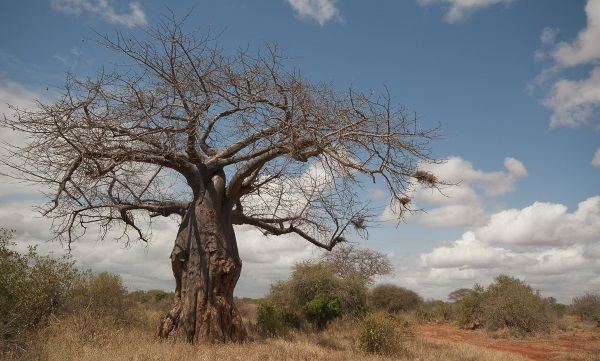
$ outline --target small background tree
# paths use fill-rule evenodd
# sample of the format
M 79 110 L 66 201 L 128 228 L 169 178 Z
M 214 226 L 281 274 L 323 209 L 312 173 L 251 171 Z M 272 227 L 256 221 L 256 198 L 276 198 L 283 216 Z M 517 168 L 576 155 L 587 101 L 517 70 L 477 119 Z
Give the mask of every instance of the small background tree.
M 452 302 L 456 303 L 461 301 L 468 295 L 476 291 L 473 290 L 468 288 L 461 288 L 451 292 L 448 296 L 449 301 Z
M 365 284 L 369 286 L 374 283 L 375 279 L 382 276 L 391 275 L 394 273 L 394 268 L 386 255 L 380 252 L 366 248 L 360 248 L 350 244 L 341 244 L 329 252 L 324 252 L 318 261 L 329 264 L 340 278 L 356 277 L 362 279 Z

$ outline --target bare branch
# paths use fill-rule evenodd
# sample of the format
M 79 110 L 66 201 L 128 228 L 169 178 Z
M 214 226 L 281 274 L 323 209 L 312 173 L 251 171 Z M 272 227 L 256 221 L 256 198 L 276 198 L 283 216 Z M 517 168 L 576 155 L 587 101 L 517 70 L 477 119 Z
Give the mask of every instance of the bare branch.
M 15 171 L 14 177 L 42 186 L 50 202 L 41 209 L 44 215 L 56 218 L 55 231 L 72 241 L 92 223 L 98 223 L 105 232 L 120 223 L 138 239 L 145 239 L 144 227 L 156 216 L 183 215 L 211 189 L 220 197 L 213 206 L 231 213 L 236 222 L 252 225 L 272 234 L 295 234 L 322 248 L 329 249 L 352 233 L 367 237 L 367 222 L 377 216 L 377 211 L 362 194 L 365 180 L 380 183 L 389 191 L 392 203 L 401 205 L 397 219 L 402 220 L 405 210 L 412 211 L 408 188 L 416 181 L 435 188 L 445 185 L 443 181 L 418 169 L 421 162 L 440 162 L 431 156 L 429 143 L 441 137 L 438 128 L 421 129 L 418 117 L 409 114 L 402 105 L 395 104 L 387 88 L 380 94 L 351 89 L 341 93 L 332 83 L 312 83 L 290 66 L 277 45 L 268 45 L 256 52 L 244 49 L 229 53 L 222 49 L 217 36 L 213 36 L 208 29 L 186 30 L 184 22 L 172 17 L 137 34 L 99 35 L 99 44 L 115 53 L 115 63 L 100 70 L 94 78 L 68 75 L 60 99 L 46 103 L 38 102 L 36 110 L 10 108 L 16 115 L 0 120 L 0 126 L 25 133 L 31 141 L 26 145 L 8 147 L 13 158 L 0 160 Z

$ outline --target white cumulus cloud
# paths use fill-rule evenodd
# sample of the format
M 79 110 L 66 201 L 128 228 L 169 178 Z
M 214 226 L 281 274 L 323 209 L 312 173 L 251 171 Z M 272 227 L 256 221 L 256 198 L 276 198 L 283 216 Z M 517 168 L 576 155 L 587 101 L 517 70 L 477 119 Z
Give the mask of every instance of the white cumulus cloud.
M 490 244 L 508 244 L 530 246 L 559 246 L 600 240 L 600 196 L 595 196 L 580 202 L 576 211 L 569 214 L 567 207 L 561 204 L 538 202 L 521 210 L 513 209 L 506 210 L 493 214 L 488 224 L 474 231 L 478 238 Z
M 492 247 L 477 240 L 474 233 L 470 231 L 463 234 L 462 238 L 454 242 L 450 245 L 446 245 L 434 248 L 431 252 L 420 255 L 424 267 L 439 268 L 486 268 L 495 267 L 504 262 L 507 256 L 504 249 Z
M 475 12 L 484 8 L 499 4 L 509 4 L 514 0 L 418 0 L 418 3 L 423 6 L 435 4 L 440 4 L 448 8 L 448 9 L 445 15 L 445 20 L 450 23 L 456 23 L 462 21 Z
M 562 126 L 570 126 L 575 127 L 587 123 L 594 113 L 600 106 L 600 66 L 591 71 L 588 79 L 578 80 L 561 79 L 555 82 L 549 95 L 543 103 L 554 111 L 550 119 L 550 123 L 551 127 Z
M 98 16 L 109 23 L 123 25 L 129 27 L 139 26 L 147 24 L 146 15 L 139 2 L 132 2 L 128 4 L 130 13 L 119 13 L 110 2 L 109 0 L 51 0 L 50 2 L 53 9 L 68 15 L 78 15 L 84 12 L 90 13 Z
M 556 43 L 556 31 L 549 28 L 543 29 L 540 39 L 543 46 L 534 53 L 535 60 L 553 59 L 552 65 L 544 70 L 532 83 L 542 89 L 550 89 L 542 103 L 553 111 L 550 120 L 550 127 L 565 126 L 575 127 L 588 123 L 600 108 L 600 69 L 597 65 L 600 58 L 600 2 L 593 0 L 588 0 L 585 9 L 587 24 L 572 41 L 563 41 Z M 562 76 L 563 70 L 578 66 L 592 66 L 587 77 L 579 79 L 569 79 Z
M 559 64 L 567 66 L 573 66 L 588 63 L 600 59 L 600 2 L 595 0 L 588 0 L 585 9 L 588 21 L 586 28 L 580 31 L 577 37 L 571 42 L 561 42 L 556 45 L 552 52 L 552 56 Z
M 528 207 L 496 212 L 485 226 L 473 228 L 467 231 L 457 240 L 442 242 L 430 250 L 420 253 L 393 257 L 392 261 L 401 272 L 394 282 L 419 290 L 426 297 L 445 299 L 450 292 L 458 288 L 469 287 L 477 283 L 485 286 L 493 281 L 494 277 L 504 274 L 519 278 L 541 291 L 542 295 L 556 297 L 560 302 L 569 303 L 573 297 L 600 285 L 598 273 L 600 269 L 600 195 L 582 201 L 574 212 L 569 213 L 565 205 L 537 202 Z
M 341 20 L 342 18 L 340 12 L 336 5 L 337 0 L 285 0 L 293 9 L 297 15 L 301 18 L 311 19 L 317 22 L 321 25 L 323 25 L 329 21 L 334 19 Z

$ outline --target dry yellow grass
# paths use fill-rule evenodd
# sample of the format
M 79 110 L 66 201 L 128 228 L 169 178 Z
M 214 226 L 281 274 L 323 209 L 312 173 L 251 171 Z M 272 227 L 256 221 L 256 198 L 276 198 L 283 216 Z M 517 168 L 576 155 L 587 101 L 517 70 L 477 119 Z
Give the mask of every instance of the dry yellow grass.
M 67 361 L 71 360 L 86 361 L 98 360 L 131 361 L 161 361 L 200 360 L 204 361 L 241 360 L 245 361 L 272 360 L 329 360 L 333 361 L 384 360 L 438 360 L 457 361 L 472 360 L 513 361 L 525 359 L 515 354 L 496 351 L 477 346 L 423 338 L 416 336 L 400 340 L 402 346 L 396 354 L 387 356 L 368 355 L 356 349 L 355 334 L 352 321 L 339 321 L 323 333 L 292 333 L 285 339 L 262 339 L 255 337 L 253 341 L 244 344 L 210 345 L 197 346 L 173 342 L 161 342 L 154 338 L 150 321 L 144 326 L 114 329 L 103 323 L 84 319 L 80 316 L 73 316 L 60 320 L 55 320 L 31 338 L 27 352 L 9 356 L 16 361 Z

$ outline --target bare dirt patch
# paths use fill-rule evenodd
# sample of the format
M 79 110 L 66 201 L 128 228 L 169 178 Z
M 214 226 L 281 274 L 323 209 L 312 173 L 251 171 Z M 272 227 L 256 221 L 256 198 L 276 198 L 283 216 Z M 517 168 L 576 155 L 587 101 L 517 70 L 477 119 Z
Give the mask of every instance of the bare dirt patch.
M 463 342 L 475 345 L 519 354 L 533 360 L 545 361 L 550 360 L 568 360 L 577 361 L 582 360 L 589 361 L 596 360 L 600 361 L 600 328 L 584 327 L 573 328 L 562 331 L 556 331 L 549 335 L 531 338 L 515 338 L 507 336 L 501 338 L 483 330 L 470 331 L 461 329 L 454 325 L 421 325 L 417 328 L 423 337 L 447 340 L 459 343 Z

